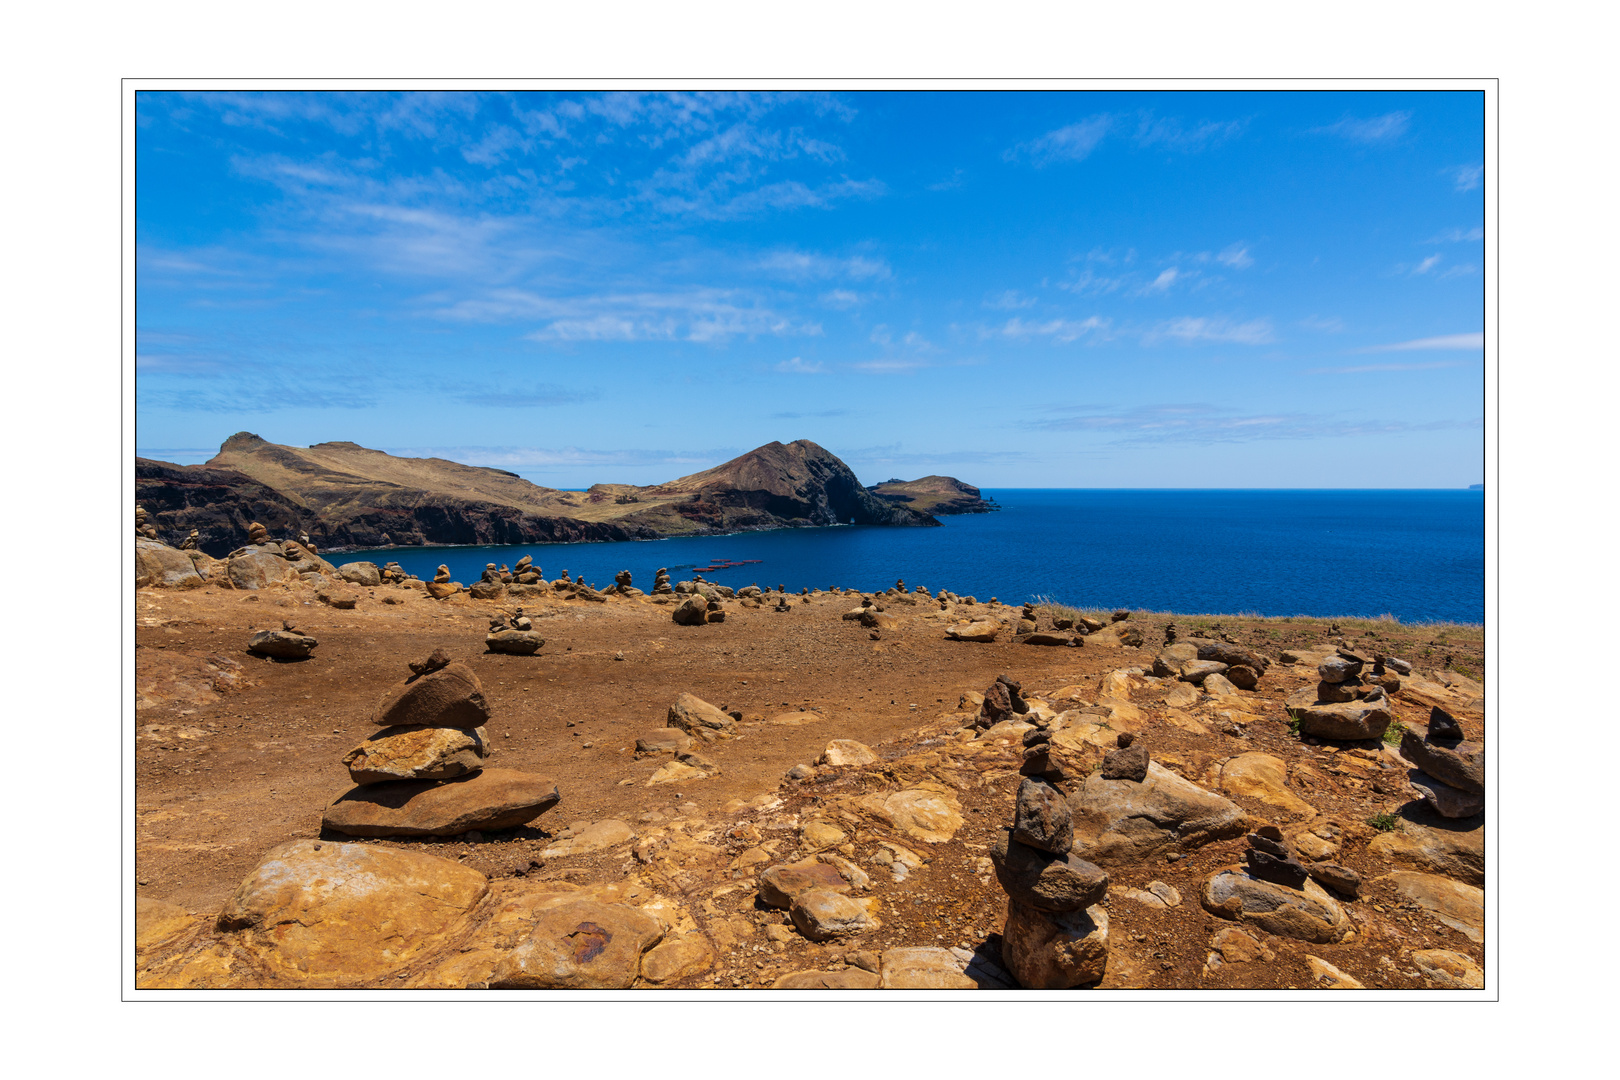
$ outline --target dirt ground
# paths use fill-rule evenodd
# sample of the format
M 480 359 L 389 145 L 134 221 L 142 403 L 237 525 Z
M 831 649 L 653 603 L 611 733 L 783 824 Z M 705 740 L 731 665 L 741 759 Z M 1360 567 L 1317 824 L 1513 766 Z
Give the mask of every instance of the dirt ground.
M 485 653 L 487 619 L 511 607 L 457 596 L 440 602 L 401 585 L 367 589 L 353 611 L 327 607 L 305 585 L 280 585 L 250 593 L 212 586 L 186 591 L 145 589 L 136 594 L 135 809 L 137 894 L 211 916 L 267 851 L 287 840 L 320 836 L 323 809 L 351 786 L 341 757 L 376 730 L 368 718 L 380 694 L 409 675 L 406 664 L 442 647 L 476 671 L 492 708 L 490 765 L 554 777 L 562 803 L 532 824 L 479 840 L 363 841 L 455 858 L 495 879 L 530 876 L 612 882 L 637 869 L 629 850 L 545 860 L 540 853 L 565 826 L 612 818 L 632 824 L 701 815 L 727 826 L 727 804 L 774 792 L 785 801 L 778 816 L 795 815 L 831 796 L 917 778 L 919 757 L 959 737 L 958 699 L 1008 673 L 1036 697 L 1074 684 L 1094 689 L 1105 671 L 1150 667 L 1172 620 L 1182 636 L 1217 634 L 1276 658 L 1281 648 L 1338 641 L 1408 659 L 1421 671 L 1485 678 L 1483 628 L 1362 621 L 1133 614 L 1145 640 L 1141 649 L 1032 647 L 1004 639 L 986 644 L 946 641 L 935 604 L 886 605 L 901 624 L 878 635 L 840 617 L 859 597 L 821 593 L 783 613 L 727 602 L 725 622 L 684 628 L 651 599 L 523 602 L 547 644 L 534 658 Z M 1212 933 L 1227 925 L 1198 906 L 1199 883 L 1215 869 L 1241 861 L 1243 840 L 1214 843 L 1174 862 L 1160 859 L 1110 872 L 1116 887 L 1166 881 L 1184 897 L 1180 907 L 1156 910 L 1111 897 L 1112 953 L 1104 988 L 1306 988 L 1317 985 L 1304 957 L 1318 955 L 1371 987 L 1426 987 L 1405 957 L 1414 949 L 1444 948 L 1484 963 L 1483 947 L 1375 884 L 1349 906 L 1359 931 L 1353 944 L 1317 946 L 1270 937 L 1275 960 L 1203 970 Z M 1243 707 L 1263 718 L 1239 735 L 1193 733 L 1165 723 L 1150 699 L 1137 698 L 1150 723 L 1142 737 L 1156 760 L 1206 786 L 1209 767 L 1252 749 L 1278 755 L 1311 784 L 1295 792 L 1347 831 L 1341 862 L 1371 880 L 1397 868 L 1367 856 L 1374 814 L 1402 811 L 1411 794 L 1364 768 L 1376 745 L 1346 769 L 1350 747 L 1311 745 L 1290 731 L 1283 698 L 1315 680 L 1314 671 L 1276 663 Z M 1011 746 L 1000 763 L 963 776 L 945 759 L 932 774 L 955 782 L 967 824 L 903 885 L 884 885 L 884 926 L 858 943 L 865 951 L 920 944 L 994 950 L 1007 907 L 983 856 L 998 830 L 1011 821 L 1020 747 Z M 746 925 L 712 968 L 678 985 L 723 988 L 764 986 L 782 972 L 838 965 L 849 946 L 762 940 L 745 930 L 783 921 L 780 912 L 761 912 L 746 887 L 703 913 Z M 744 715 L 740 737 L 701 748 L 723 771 L 709 780 L 648 787 L 645 781 L 666 759 L 634 757 L 636 736 L 665 727 L 667 707 L 683 691 Z M 783 777 L 797 763 L 814 763 L 831 739 L 859 739 L 892 764 L 792 783 Z M 320 641 L 310 660 L 261 660 L 245 652 L 250 634 L 287 620 Z M 1421 724 L 1429 708 L 1394 695 L 1396 719 Z M 1287 822 L 1274 807 L 1233 795 L 1255 820 Z M 770 720 L 807 709 L 818 719 L 789 725 Z M 1470 738 L 1484 737 L 1480 715 L 1462 715 Z M 754 843 L 740 826 L 731 845 L 739 852 Z

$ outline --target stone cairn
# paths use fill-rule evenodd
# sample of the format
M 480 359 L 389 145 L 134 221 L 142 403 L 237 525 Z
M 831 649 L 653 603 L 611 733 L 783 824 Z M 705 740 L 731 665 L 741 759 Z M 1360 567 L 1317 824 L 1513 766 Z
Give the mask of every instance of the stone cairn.
M 325 829 L 354 836 L 444 836 L 488 830 L 514 827 L 529 822 L 559 801 L 555 784 L 548 779 L 510 770 L 486 770 L 490 710 L 476 674 L 465 664 L 454 660 L 441 648 L 424 660 L 410 664 L 411 678 L 382 694 L 370 719 L 382 729 L 342 758 L 356 786 L 331 804 L 322 818 Z
M 520 606 L 510 618 L 497 617 L 490 620 L 488 633 L 485 640 L 486 649 L 492 653 L 523 656 L 533 656 L 545 643 L 545 639 L 533 629 L 532 622 L 523 612 Z
M 620 570 L 615 576 L 613 590 L 622 596 L 633 597 L 645 595 L 632 585 L 633 578 L 630 570 Z
M 135 532 L 138 537 L 155 540 L 159 538 L 156 528 L 147 521 L 147 513 L 142 506 L 137 506 L 135 510 Z
M 432 579 L 434 583 L 448 583 L 451 579 L 450 571 L 446 564 L 442 564 L 437 567 L 434 578 Z
M 1314 702 L 1296 702 L 1291 698 L 1288 704 L 1299 720 L 1301 735 L 1337 740 L 1381 739 L 1392 719 L 1385 686 L 1376 682 L 1364 683 L 1360 677 L 1365 666 L 1375 663 L 1373 658 L 1346 647 L 1341 647 L 1318 666 L 1319 681 Z
M 248 541 L 250 546 L 256 546 L 268 542 L 269 538 L 268 531 L 265 526 L 255 520 L 248 525 Z
M 1485 800 L 1485 755 L 1483 745 L 1466 740 L 1459 724 L 1448 712 L 1433 706 L 1425 735 L 1421 737 L 1413 730 L 1403 732 L 1400 754 L 1416 767 L 1410 778 L 1411 785 L 1435 811 L 1445 818 L 1468 818 L 1483 812 Z
M 1003 963 L 1025 989 L 1067 989 L 1095 983 L 1104 978 L 1108 957 L 1108 917 L 1101 905 L 1109 885 L 1108 873 L 1073 853 L 1072 811 L 1063 794 L 1040 777 L 1025 777 L 1018 790 L 1013 825 L 1001 833 L 991 847 L 991 858 L 998 881 L 1009 898 L 1001 951 Z
M 667 569 L 662 567 L 657 569 L 655 576 L 654 587 L 652 591 L 654 595 L 668 595 L 674 592 Z
M 543 572 L 540 567 L 533 564 L 532 556 L 526 555 L 518 560 L 511 572 L 510 583 L 529 585 L 540 584 L 543 579 Z
M 288 660 L 303 659 L 310 656 L 318 641 L 296 629 L 292 621 L 284 619 L 281 630 L 267 630 L 254 633 L 247 650 L 253 655 Z

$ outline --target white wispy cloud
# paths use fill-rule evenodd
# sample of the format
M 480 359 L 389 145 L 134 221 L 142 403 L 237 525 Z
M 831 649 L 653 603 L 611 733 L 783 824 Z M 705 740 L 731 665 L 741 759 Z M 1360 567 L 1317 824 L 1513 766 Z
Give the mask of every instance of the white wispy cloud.
M 1176 268 L 1172 267 L 1164 270 L 1151 282 L 1141 288 L 1140 294 L 1166 293 L 1173 284 L 1183 273 Z
M 1058 161 L 1083 161 L 1107 135 L 1116 121 L 1107 114 L 1099 114 L 1048 132 L 1036 139 L 1016 146 L 1008 150 L 1004 156 L 1010 161 L 1025 156 L 1039 166 Z
M 491 290 L 479 298 L 459 301 L 437 309 L 433 314 L 448 320 L 490 322 L 543 321 L 545 325 L 525 335 L 529 340 L 574 342 L 591 341 L 672 341 L 714 342 L 733 337 L 821 335 L 822 325 L 781 313 L 736 290 L 696 288 L 663 292 L 612 293 L 559 297 L 518 289 Z
M 1117 408 L 1092 405 L 1054 408 L 1048 411 L 1057 415 L 1030 423 L 1041 430 L 1092 432 L 1113 435 L 1116 445 L 1163 443 L 1207 444 L 1264 440 L 1302 440 L 1478 428 L 1483 425 L 1483 418 L 1460 420 L 1445 419 L 1424 422 L 1394 421 L 1383 419 L 1361 420 L 1303 412 L 1243 413 L 1230 408 L 1203 403 L 1169 403 Z
M 891 268 L 885 260 L 865 255 L 839 257 L 790 249 L 770 252 L 759 259 L 756 265 L 760 269 L 792 279 L 819 279 L 888 280 L 892 275 Z
M 1370 144 L 1390 141 L 1398 138 L 1407 132 L 1412 115 L 1411 111 L 1395 111 L 1374 117 L 1360 118 L 1347 116 L 1333 124 L 1311 129 L 1311 133 L 1336 135 L 1353 141 Z
M 857 306 L 863 301 L 861 295 L 854 291 L 843 289 L 834 289 L 819 296 L 819 301 L 828 306 L 841 309 L 845 309 Z
M 1270 343 L 1276 339 L 1272 323 L 1267 317 L 1238 323 L 1227 318 L 1181 317 L 1158 324 L 1143 335 L 1143 344 L 1153 344 L 1165 338 L 1186 342 L 1205 341 L 1253 345 Z
M 1013 339 L 1049 338 L 1056 343 L 1069 343 L 1090 335 L 1105 335 L 1110 325 L 1110 320 L 1097 316 L 1092 316 L 1082 320 L 1058 318 L 1028 322 L 1018 317 L 1011 318 L 998 328 L 984 328 L 980 333 L 981 338 L 997 336 Z
M 1470 242 L 1483 240 L 1484 236 L 1484 231 L 1482 227 L 1476 226 L 1469 229 L 1453 228 L 1444 231 L 1424 242 L 1426 243 Z
M 1429 272 L 1442 261 L 1442 257 L 1438 252 L 1425 258 L 1414 267 L 1411 272 L 1414 275 L 1421 275 Z
M 1246 121 L 1203 121 L 1185 126 L 1178 118 L 1157 118 L 1150 112 L 1143 114 L 1132 141 L 1140 148 L 1156 147 L 1187 153 L 1196 153 L 1238 136 L 1246 126 Z
M 1328 367 L 1309 369 L 1310 374 L 1353 374 L 1429 370 L 1461 366 L 1462 361 L 1436 361 L 1420 363 L 1393 363 L 1335 367 Z
M 1483 332 L 1444 335 L 1415 339 L 1396 343 L 1368 346 L 1354 351 L 1361 352 L 1378 352 L 1432 350 L 1483 350 L 1485 346 L 1485 336 Z
M 1442 174 L 1452 179 L 1456 191 L 1463 192 L 1472 190 L 1480 186 L 1483 174 L 1483 166 L 1478 164 L 1454 166 L 1442 170 Z
M 811 375 L 824 373 L 824 365 L 820 360 L 806 362 L 800 357 L 796 356 L 779 362 L 775 366 L 776 371 L 786 373 Z
M 1008 289 L 984 300 L 982 307 L 998 310 L 1016 310 L 1028 308 L 1034 306 L 1037 302 L 1036 298 L 1024 296 L 1016 290 Z
M 915 357 L 891 357 L 866 361 L 856 362 L 846 365 L 850 369 L 872 374 L 908 374 L 934 365 L 930 361 Z
M 1215 256 L 1217 262 L 1235 269 L 1245 269 L 1254 263 L 1247 246 L 1241 243 L 1233 243 Z
M 1299 321 L 1299 325 L 1304 328 L 1326 333 L 1340 333 L 1347 329 L 1343 319 L 1337 316 L 1322 317 L 1313 314 Z

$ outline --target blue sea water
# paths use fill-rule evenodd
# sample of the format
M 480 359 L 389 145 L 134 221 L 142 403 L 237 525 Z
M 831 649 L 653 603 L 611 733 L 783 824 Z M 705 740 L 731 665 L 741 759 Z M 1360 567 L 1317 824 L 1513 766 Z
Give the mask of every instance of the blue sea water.
M 1038 596 L 1088 609 L 1121 607 L 1193 613 L 1374 617 L 1388 612 L 1404 622 L 1484 622 L 1485 506 L 1484 492 L 1464 490 L 1170 490 L 1004 489 L 983 491 L 1004 508 L 994 513 L 943 517 L 943 528 L 825 527 L 639 542 L 478 547 L 400 548 L 342 554 L 337 560 L 393 561 L 427 580 L 443 562 L 457 581 L 476 582 L 488 562 L 511 564 L 528 552 L 552 579 L 564 570 L 603 587 L 628 568 L 637 586 L 650 590 L 656 568 L 667 567 L 675 581 L 718 558 L 762 562 L 703 574 L 718 584 L 874 590 L 905 582 L 1015 604 Z

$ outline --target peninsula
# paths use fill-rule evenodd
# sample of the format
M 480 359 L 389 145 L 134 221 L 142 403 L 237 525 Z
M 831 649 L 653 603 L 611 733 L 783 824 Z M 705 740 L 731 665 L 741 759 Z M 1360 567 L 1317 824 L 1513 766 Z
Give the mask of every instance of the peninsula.
M 977 512 L 979 490 L 947 476 L 889 482 L 868 490 L 840 458 L 810 440 L 771 442 L 716 467 L 656 485 L 598 484 L 583 492 L 543 488 L 505 470 L 465 465 L 444 459 L 399 457 L 350 442 L 324 442 L 305 448 L 275 444 L 245 431 L 230 437 L 207 464 L 186 466 L 137 457 L 135 494 L 161 538 L 178 544 L 195 528 L 199 549 L 220 556 L 239 545 L 249 523 L 257 520 L 279 535 L 307 534 L 320 549 L 631 540 L 837 524 L 938 526 L 934 513 Z

